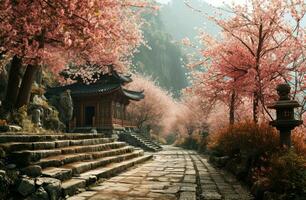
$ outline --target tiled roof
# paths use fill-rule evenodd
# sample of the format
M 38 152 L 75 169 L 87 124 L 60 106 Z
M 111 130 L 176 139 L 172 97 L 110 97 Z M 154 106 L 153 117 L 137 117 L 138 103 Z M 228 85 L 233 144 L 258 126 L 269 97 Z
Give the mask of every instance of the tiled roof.
M 71 85 L 70 85 L 52 88 L 48 89 L 47 93 L 51 95 L 55 95 L 67 90 L 70 90 L 72 96 L 88 94 L 106 94 L 111 92 L 121 87 L 120 84 L 107 84 L 95 83 L 87 85 L 88 84 L 79 83 L 75 83 Z
M 120 82 L 127 83 L 132 82 L 131 75 L 125 75 L 121 74 L 116 71 L 113 71 L 112 74 L 116 79 L 122 81 Z
M 132 100 L 136 100 L 136 101 L 140 100 L 144 98 L 144 96 L 143 92 L 140 92 L 128 90 L 123 88 L 122 86 L 126 83 L 132 82 L 131 76 L 129 76 L 121 74 L 114 70 L 110 74 L 106 74 L 102 75 L 98 81 L 94 83 L 88 84 L 78 82 L 70 85 L 63 86 L 51 88 L 48 89 L 46 95 L 47 96 L 59 95 L 61 93 L 67 90 L 70 90 L 72 96 L 74 97 L 80 95 L 87 95 L 104 94 L 108 94 L 116 90 L 121 91 L 122 95 L 123 95 Z
M 140 92 L 128 90 L 126 89 L 124 89 L 122 90 L 124 95 L 128 97 L 130 99 L 138 101 L 142 99 L 144 99 L 145 95 L 144 97 L 143 91 Z

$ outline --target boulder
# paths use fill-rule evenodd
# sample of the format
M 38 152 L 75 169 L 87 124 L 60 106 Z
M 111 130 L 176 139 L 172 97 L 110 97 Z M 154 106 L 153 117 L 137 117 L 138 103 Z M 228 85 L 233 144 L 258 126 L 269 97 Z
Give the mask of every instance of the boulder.
M 6 155 L 5 151 L 1 148 L 0 149 L 0 158 L 4 158 Z
M 27 178 L 22 178 L 20 183 L 17 189 L 17 190 L 21 195 L 25 197 L 26 196 L 27 196 L 35 191 L 35 184 L 34 180 Z
M 26 200 L 49 200 L 49 198 L 48 194 L 43 187 L 39 187 L 36 191 L 35 193 L 34 193 L 30 196 L 25 199 Z
M 49 195 L 50 196 L 50 200 L 55 200 L 59 199 L 59 198 L 61 194 L 61 181 L 57 179 L 53 178 L 41 177 L 36 179 L 36 185 L 41 186 L 42 186 Z
M 22 130 L 22 127 L 21 127 L 17 125 L 9 125 L 8 128 L 10 132 L 17 132 Z
M 8 195 L 9 191 L 8 189 L 10 184 L 9 181 L 6 176 L 5 171 L 1 170 L 0 171 L 0 199 L 6 199 Z
M 5 167 L 5 163 L 4 165 L 5 161 L 0 159 L 0 169 L 4 168 Z
M 9 164 L 5 166 L 7 167 L 6 168 L 10 170 L 12 170 L 16 168 L 16 164 Z
M 0 176 L 4 177 L 6 174 L 7 173 L 3 170 L 0 170 Z
M 21 168 L 21 173 L 26 175 L 30 177 L 37 177 L 41 175 L 42 173 L 42 168 L 38 165 L 34 165 L 26 167 L 22 169 Z

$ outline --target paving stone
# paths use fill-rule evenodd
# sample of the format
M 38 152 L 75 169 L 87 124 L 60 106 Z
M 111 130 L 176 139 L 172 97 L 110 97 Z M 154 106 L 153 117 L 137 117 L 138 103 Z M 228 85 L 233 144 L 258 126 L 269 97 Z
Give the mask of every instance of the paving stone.
M 151 192 L 150 191 L 147 195 L 147 197 L 160 200 L 177 200 L 176 196 L 175 195 L 167 194 L 163 194 Z
M 194 170 L 188 170 L 184 173 L 187 175 L 195 175 L 196 173 L 196 171 Z
M 140 196 L 146 197 L 147 197 L 147 196 L 149 192 L 149 190 L 143 189 L 136 189 L 138 188 L 132 190 L 127 193 L 128 196 L 135 196 L 142 197 Z
M 191 183 L 195 183 L 196 181 L 196 176 L 194 175 L 186 175 L 183 180 L 183 182 Z
M 242 199 L 241 195 L 237 194 L 227 194 L 225 195 L 224 196 L 224 200 L 241 200 Z
M 203 192 L 202 195 L 203 199 L 206 200 L 221 200 L 222 198 L 222 196 L 217 192 L 211 192 L 205 191 L 207 192 Z
M 85 200 L 86 198 L 87 197 L 75 196 L 71 196 L 73 197 L 69 197 L 65 200 Z
M 153 160 L 129 171 L 123 173 L 107 181 L 101 183 L 94 187 L 91 187 L 89 193 L 81 193 L 75 197 L 85 198 L 91 200 L 173 200 L 196 200 L 198 187 L 202 193 L 198 199 L 209 200 L 233 200 L 236 198 L 243 200 L 250 200 L 248 193 L 233 177 L 216 169 L 208 163 L 207 159 L 203 159 L 193 151 L 187 151 L 174 147 L 166 147 L 163 151 L 156 153 Z M 92 172 L 97 174 L 105 173 L 92 170 Z
M 202 190 L 205 191 L 217 190 L 217 186 L 214 184 L 203 184 L 205 185 L 201 185 Z
M 180 191 L 189 192 L 196 192 L 196 186 L 182 186 L 180 190 Z
M 177 186 L 171 186 L 165 190 L 164 189 L 164 193 L 171 194 L 176 194 L 180 191 L 181 187 Z
M 79 197 L 90 197 L 96 194 L 98 192 L 92 191 L 86 191 L 81 193 L 75 196 Z
M 215 182 L 210 179 L 200 179 L 200 183 L 203 185 L 215 184 Z
M 182 192 L 180 195 L 180 196 L 179 200 L 196 200 L 196 194 L 193 192 Z

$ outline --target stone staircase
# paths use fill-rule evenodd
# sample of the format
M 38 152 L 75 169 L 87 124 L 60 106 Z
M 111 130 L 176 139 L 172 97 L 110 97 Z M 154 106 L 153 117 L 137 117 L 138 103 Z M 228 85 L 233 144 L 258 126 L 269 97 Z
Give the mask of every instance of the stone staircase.
M 63 197 L 74 195 L 80 188 L 85 188 L 90 185 L 95 183 L 98 179 L 110 177 L 134 165 L 150 159 L 152 155 L 145 155 L 143 150 L 128 145 L 124 142 L 119 142 L 110 138 L 106 138 L 102 135 L 96 134 L 70 134 L 48 135 L 8 135 L 0 135 L 0 147 L 6 152 L 9 163 L 14 163 L 20 169 L 30 168 L 34 166 L 41 168 L 41 176 L 55 178 L 61 180 L 61 191 Z
M 155 152 L 163 150 L 162 149 L 162 147 L 156 142 L 145 136 L 141 134 L 138 134 L 134 132 L 129 131 L 125 131 L 119 135 L 119 140 L 124 141 L 134 146 L 139 147 L 147 151 Z

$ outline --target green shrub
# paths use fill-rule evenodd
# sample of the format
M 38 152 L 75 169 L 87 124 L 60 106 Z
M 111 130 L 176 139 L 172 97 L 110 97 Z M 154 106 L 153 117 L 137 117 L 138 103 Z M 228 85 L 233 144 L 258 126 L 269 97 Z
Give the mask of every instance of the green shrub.
M 271 190 L 276 193 L 283 195 L 283 199 L 297 199 L 302 196 L 306 197 L 306 160 L 303 156 L 299 156 L 294 150 L 287 152 L 283 152 L 278 154 L 274 154 L 271 158 L 270 165 L 270 172 L 266 174 L 270 181 L 271 185 Z
M 187 149 L 200 151 L 202 152 L 206 150 L 207 142 L 207 138 L 206 140 L 207 135 L 202 134 L 201 136 L 199 133 L 194 133 L 190 135 L 189 135 L 186 137 L 184 137 L 176 139 L 175 144 L 174 142 L 175 146 L 177 146 L 182 147 Z
M 171 145 L 175 143 L 176 139 L 176 134 L 172 133 L 166 136 L 166 141 L 167 143 L 165 144 Z
M 31 117 L 28 115 L 27 110 L 28 112 L 28 107 L 26 106 L 24 106 L 13 112 L 12 113 L 10 122 L 11 120 L 13 123 L 18 125 L 22 127 L 22 131 L 31 133 L 35 133 L 39 132 L 39 130 L 32 122 Z

